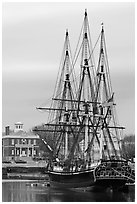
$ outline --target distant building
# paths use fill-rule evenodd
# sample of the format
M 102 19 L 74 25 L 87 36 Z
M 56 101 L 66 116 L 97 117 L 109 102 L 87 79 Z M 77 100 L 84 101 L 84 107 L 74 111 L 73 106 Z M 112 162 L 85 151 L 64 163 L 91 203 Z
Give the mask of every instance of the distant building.
M 13 132 L 10 131 L 10 127 L 8 125 L 5 129 L 5 134 L 3 134 L 2 139 L 2 158 L 5 160 L 9 160 L 13 159 L 15 160 L 17 159 L 32 158 L 35 156 L 39 156 L 39 136 L 30 131 L 31 132 L 27 132 L 23 131 L 23 123 L 19 122 L 17 122 L 16 124 L 15 122 L 15 127 Z

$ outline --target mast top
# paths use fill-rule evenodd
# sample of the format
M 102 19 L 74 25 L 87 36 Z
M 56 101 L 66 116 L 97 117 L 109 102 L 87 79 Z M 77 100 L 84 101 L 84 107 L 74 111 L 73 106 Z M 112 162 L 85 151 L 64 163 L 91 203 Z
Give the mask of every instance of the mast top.
M 87 15 L 87 9 L 85 9 L 85 18 Z
M 66 29 L 66 36 L 68 36 L 68 29 Z
M 104 32 L 104 26 L 103 21 L 101 24 L 102 28 L 101 32 Z

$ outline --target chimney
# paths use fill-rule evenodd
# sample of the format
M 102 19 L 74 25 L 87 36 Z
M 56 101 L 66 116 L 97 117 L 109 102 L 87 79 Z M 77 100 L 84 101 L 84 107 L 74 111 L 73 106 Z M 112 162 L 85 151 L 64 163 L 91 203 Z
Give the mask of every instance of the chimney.
M 6 126 L 5 129 L 5 134 L 8 135 L 9 135 L 10 126 Z

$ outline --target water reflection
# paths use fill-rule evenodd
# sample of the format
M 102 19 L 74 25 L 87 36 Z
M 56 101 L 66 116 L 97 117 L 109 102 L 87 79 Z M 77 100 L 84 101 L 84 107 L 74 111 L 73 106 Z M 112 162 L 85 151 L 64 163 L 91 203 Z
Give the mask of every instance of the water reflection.
M 3 202 L 131 202 L 135 201 L 135 194 L 134 190 L 129 192 L 130 193 L 117 192 L 107 191 L 101 192 L 85 191 L 87 192 L 80 190 L 56 190 L 49 187 L 45 186 L 44 187 L 42 183 L 40 183 L 36 186 L 32 186 L 31 183 L 33 182 L 24 182 L 18 181 L 20 182 L 3 182 L 2 187 L 2 198 Z

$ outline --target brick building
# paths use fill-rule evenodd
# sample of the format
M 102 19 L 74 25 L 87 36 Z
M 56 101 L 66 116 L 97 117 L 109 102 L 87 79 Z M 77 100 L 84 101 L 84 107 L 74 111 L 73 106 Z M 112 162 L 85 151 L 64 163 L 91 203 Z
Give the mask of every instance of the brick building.
M 15 127 L 14 131 L 11 132 L 8 125 L 5 129 L 5 134 L 3 134 L 2 139 L 2 158 L 5 160 L 9 160 L 14 159 L 14 160 L 27 158 L 31 158 L 39 156 L 39 136 L 30 131 L 31 132 L 27 132 L 23 131 L 23 125 L 21 122 L 17 122 L 16 124 L 15 122 Z

